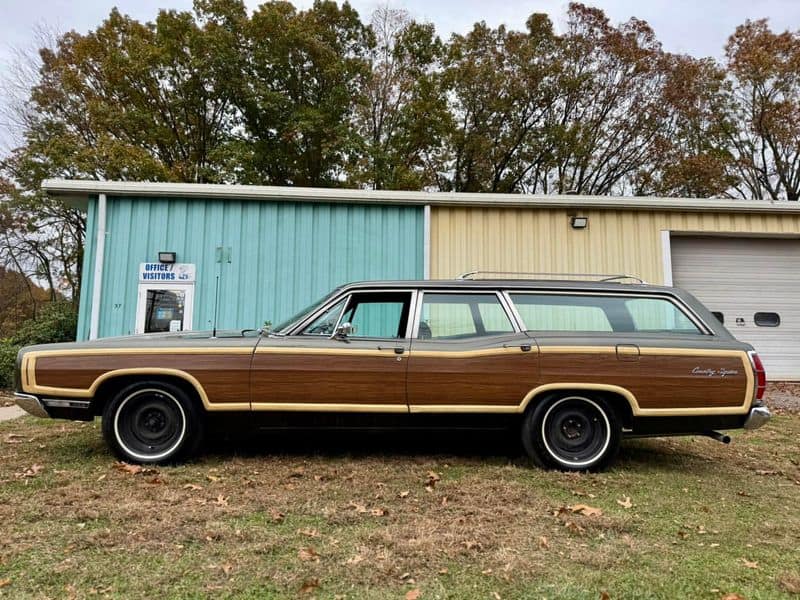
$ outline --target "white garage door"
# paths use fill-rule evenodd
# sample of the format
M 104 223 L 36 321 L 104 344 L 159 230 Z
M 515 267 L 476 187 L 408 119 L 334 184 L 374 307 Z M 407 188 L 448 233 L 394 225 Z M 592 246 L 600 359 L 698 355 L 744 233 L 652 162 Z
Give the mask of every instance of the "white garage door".
M 753 345 L 762 359 L 769 379 L 800 379 L 800 239 L 784 239 L 708 237 L 686 237 L 673 235 L 671 239 L 673 282 L 675 286 L 684 288 L 696 296 L 712 311 L 722 314 L 726 328 L 738 339 Z

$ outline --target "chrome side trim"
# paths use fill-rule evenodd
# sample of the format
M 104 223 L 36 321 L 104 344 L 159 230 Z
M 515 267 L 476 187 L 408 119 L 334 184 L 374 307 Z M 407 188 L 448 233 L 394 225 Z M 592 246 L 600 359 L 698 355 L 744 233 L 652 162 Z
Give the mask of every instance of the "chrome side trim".
M 50 416 L 42 405 L 40 401 L 36 396 L 20 393 L 14 393 L 16 403 L 17 405 L 31 415 L 42 418 L 49 418 Z
M 41 402 L 44 406 L 50 407 L 83 409 L 88 410 L 90 406 L 90 400 L 63 399 L 43 398 L 42 397 Z
M 767 407 L 762 405 L 758 405 L 753 407 L 743 425 L 743 429 L 752 430 L 759 428 L 768 422 L 771 418 L 771 413 Z

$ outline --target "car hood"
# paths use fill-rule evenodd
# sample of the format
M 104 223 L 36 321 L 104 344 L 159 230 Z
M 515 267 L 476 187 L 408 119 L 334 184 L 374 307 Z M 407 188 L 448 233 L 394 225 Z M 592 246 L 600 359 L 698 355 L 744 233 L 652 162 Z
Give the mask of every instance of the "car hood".
M 87 341 L 32 345 L 22 348 L 21 354 L 32 351 L 38 351 L 117 348 L 148 348 L 184 346 L 190 347 L 198 345 L 209 346 L 209 341 L 222 343 L 233 339 L 252 338 L 254 346 L 259 334 L 256 330 L 239 330 L 195 331 L 156 333 L 103 338 Z

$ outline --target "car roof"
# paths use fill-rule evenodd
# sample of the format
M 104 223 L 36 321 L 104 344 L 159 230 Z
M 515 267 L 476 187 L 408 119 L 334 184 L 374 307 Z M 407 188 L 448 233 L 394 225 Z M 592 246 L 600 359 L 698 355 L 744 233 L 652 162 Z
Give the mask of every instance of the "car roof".
M 340 289 L 359 289 L 390 288 L 451 289 L 455 290 L 472 289 L 517 289 L 521 290 L 578 291 L 627 293 L 655 293 L 677 295 L 681 295 L 677 288 L 640 283 L 631 283 L 616 281 L 603 281 L 540 279 L 450 279 L 446 280 L 388 280 L 351 282 Z

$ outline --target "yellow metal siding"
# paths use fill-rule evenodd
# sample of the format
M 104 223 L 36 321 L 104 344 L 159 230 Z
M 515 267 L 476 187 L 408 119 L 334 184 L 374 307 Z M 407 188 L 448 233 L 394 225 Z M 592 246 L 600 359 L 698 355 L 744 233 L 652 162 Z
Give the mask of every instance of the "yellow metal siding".
M 483 270 L 582 273 L 624 273 L 637 276 L 651 283 L 663 283 L 661 230 L 669 230 L 678 233 L 792 234 L 800 236 L 800 215 L 786 214 L 699 212 L 659 212 L 628 210 L 586 210 L 506 208 L 456 208 L 433 206 L 431 212 L 431 278 L 452 278 L 466 271 Z M 589 217 L 588 229 L 572 230 L 569 217 L 577 214 Z

